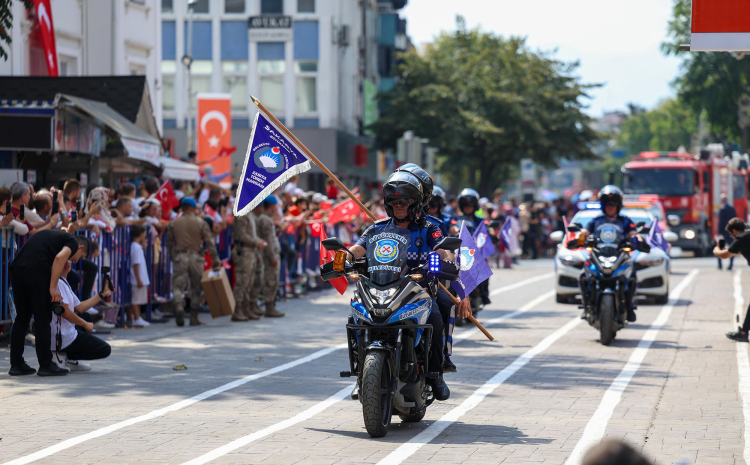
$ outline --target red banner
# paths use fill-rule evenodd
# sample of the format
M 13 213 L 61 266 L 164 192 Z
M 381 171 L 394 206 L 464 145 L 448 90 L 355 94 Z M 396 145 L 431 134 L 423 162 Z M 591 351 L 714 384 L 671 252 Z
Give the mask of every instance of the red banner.
M 59 76 L 59 70 L 54 28 L 50 0 L 33 0 L 36 12 L 36 16 L 43 44 L 45 56 L 45 61 L 47 65 L 49 76 L 55 77 Z
M 214 182 L 222 174 L 221 181 L 231 183 L 231 156 L 219 156 L 224 153 L 231 154 L 232 144 L 231 136 L 232 132 L 231 105 L 231 96 L 227 94 L 202 94 L 197 95 L 197 110 L 198 118 L 196 131 L 197 135 L 197 161 L 204 169 L 206 165 L 211 165 L 213 169 Z

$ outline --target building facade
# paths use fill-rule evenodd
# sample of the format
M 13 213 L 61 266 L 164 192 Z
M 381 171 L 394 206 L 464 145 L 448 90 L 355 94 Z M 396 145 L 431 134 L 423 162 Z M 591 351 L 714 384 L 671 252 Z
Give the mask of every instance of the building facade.
M 146 76 L 155 119 L 160 131 L 162 126 L 161 77 L 161 7 L 159 0 L 53 0 L 51 4 L 60 72 L 60 76 L 88 76 L 141 75 Z M 0 60 L 0 75 L 11 76 L 47 76 L 47 70 L 41 38 L 33 13 L 27 11 L 22 2 L 14 0 L 11 4 L 13 16 L 11 32 L 12 43 L 10 47 L 8 60 Z
M 349 182 L 367 188 L 367 182 L 375 179 L 377 155 L 370 153 L 371 139 L 363 128 L 378 117 L 376 94 L 380 88 L 381 32 L 381 8 L 395 14 L 393 2 L 342 0 L 198 0 L 192 3 L 191 95 L 188 99 L 187 67 L 182 62 L 188 51 L 189 8 L 186 1 L 162 0 L 162 60 L 164 136 L 173 139 L 174 155 L 180 158 L 188 153 L 187 126 L 189 119 L 195 128 L 195 99 L 198 92 L 231 94 L 232 120 L 232 144 L 238 148 L 233 157 L 233 165 L 243 162 L 256 110 L 248 95 L 254 95 L 302 141 L 327 166 Z M 321 170 L 315 166 L 309 174 L 303 175 L 299 185 L 306 189 L 321 189 L 325 178 Z

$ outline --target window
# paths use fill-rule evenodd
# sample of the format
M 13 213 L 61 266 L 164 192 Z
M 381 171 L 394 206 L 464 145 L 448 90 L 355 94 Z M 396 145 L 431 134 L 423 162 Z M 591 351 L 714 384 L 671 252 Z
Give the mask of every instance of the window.
M 192 6 L 194 13 L 209 13 L 209 0 L 192 0 L 188 2 L 189 8 Z
M 173 0 L 161 0 L 161 9 L 162 13 L 173 13 Z
M 262 76 L 260 79 L 260 91 L 261 99 L 265 106 L 273 113 L 283 115 L 284 111 L 284 93 L 283 76 Z
M 297 106 L 296 111 L 298 114 L 313 113 L 317 112 L 316 89 L 316 76 L 301 76 L 297 78 L 297 91 L 296 100 Z
M 193 96 L 199 93 L 211 92 L 211 75 L 213 71 L 212 62 L 207 60 L 195 60 L 191 66 L 192 92 Z
M 258 73 L 262 74 L 275 73 L 281 74 L 285 72 L 285 64 L 286 64 L 284 60 L 258 60 Z
M 130 63 L 129 70 L 130 68 L 130 75 L 140 76 L 146 74 L 146 66 L 141 64 L 134 63 Z
M 73 76 L 77 75 L 77 62 L 76 58 L 63 56 L 61 54 L 58 59 L 59 61 L 59 76 Z
M 164 60 L 161 62 L 162 82 L 162 107 L 164 111 L 174 111 L 175 100 L 174 77 L 177 70 L 177 64 L 175 60 Z
M 247 77 L 248 65 L 247 61 L 222 61 L 223 81 L 223 91 L 231 95 L 231 106 L 232 110 L 243 111 L 247 111 Z
M 298 13 L 315 13 L 315 0 L 297 0 L 297 9 Z
M 245 13 L 245 0 L 225 0 L 225 13 Z
M 261 14 L 283 14 L 283 0 L 261 0 Z

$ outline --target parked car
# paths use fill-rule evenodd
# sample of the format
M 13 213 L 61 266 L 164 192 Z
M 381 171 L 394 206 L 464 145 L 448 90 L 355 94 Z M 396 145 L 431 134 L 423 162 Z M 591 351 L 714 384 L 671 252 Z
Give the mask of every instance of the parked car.
M 559 243 L 555 258 L 555 284 L 557 303 L 576 303 L 580 298 L 578 282 L 584 264 L 584 258 L 574 242 L 576 234 L 570 233 L 565 237 L 564 231 L 555 231 L 550 237 L 554 241 Z M 659 304 L 664 304 L 668 301 L 670 261 L 669 255 L 659 248 L 653 246 L 651 251 L 647 253 L 636 251 L 631 252 L 635 266 L 638 287 L 636 297 L 641 297 L 649 299 Z M 630 209 L 624 208 L 622 214 L 628 216 L 637 224 L 642 222 L 648 227 L 656 217 L 646 209 Z M 593 208 L 579 211 L 570 222 L 585 227 L 587 223 L 600 214 L 601 210 Z M 663 231 L 664 239 L 670 243 L 677 240 L 677 235 L 669 231 Z M 570 241 L 572 248 L 567 247 Z

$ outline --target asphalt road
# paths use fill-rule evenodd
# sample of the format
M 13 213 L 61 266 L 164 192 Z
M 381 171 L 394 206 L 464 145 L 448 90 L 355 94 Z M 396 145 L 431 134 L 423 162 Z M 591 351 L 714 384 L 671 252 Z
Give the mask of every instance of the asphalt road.
M 265 464 L 392 463 L 523 463 L 577 464 L 585 450 L 605 437 L 627 441 L 657 463 L 750 464 L 750 368 L 747 344 L 738 344 L 723 337 L 732 327 L 737 305 L 742 314 L 750 298 L 750 268 L 736 260 L 734 271 L 717 271 L 715 259 L 675 259 L 669 285 L 673 296 L 666 306 L 640 305 L 637 322 L 622 330 L 609 348 L 598 344 L 598 332 L 579 319 L 577 306 L 554 303 L 552 261 L 525 262 L 514 270 L 496 270 L 491 283 L 493 303 L 478 316 L 497 340 L 492 343 L 472 327 L 456 328 L 453 358 L 459 373 L 445 375 L 452 392 L 450 400 L 431 405 L 422 423 L 401 424 L 396 416 L 387 437 L 375 440 L 365 433 L 360 404 L 347 398 L 354 378 L 339 379 L 339 371 L 348 369 L 344 338 L 348 299 L 328 291 L 279 305 L 288 317 L 235 324 L 222 317 L 200 328 L 176 328 L 172 323 L 141 330 L 117 330 L 109 337 L 114 352 L 109 359 L 92 362 L 92 371 L 54 378 L 0 376 L 0 463 L 167 463 Z M 9 350 L 0 348 L 0 367 L 9 367 Z M 35 367 L 34 350 L 27 348 L 26 359 Z M 183 363 L 188 370 L 172 370 Z

